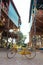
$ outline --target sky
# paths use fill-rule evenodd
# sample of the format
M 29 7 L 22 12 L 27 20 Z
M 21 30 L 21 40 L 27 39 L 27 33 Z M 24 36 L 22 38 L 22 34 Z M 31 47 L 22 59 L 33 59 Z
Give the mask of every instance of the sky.
M 23 34 L 27 36 L 26 42 L 30 41 L 29 40 L 29 33 L 30 27 L 29 29 L 30 26 L 29 21 L 29 17 L 30 5 L 31 0 L 13 0 L 14 3 L 20 15 L 22 24 L 21 25 L 20 30 L 21 30 Z

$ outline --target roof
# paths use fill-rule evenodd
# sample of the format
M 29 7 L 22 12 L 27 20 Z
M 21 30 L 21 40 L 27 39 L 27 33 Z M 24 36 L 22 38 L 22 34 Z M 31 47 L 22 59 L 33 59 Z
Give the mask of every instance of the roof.
M 43 0 L 37 0 L 37 7 L 38 11 L 39 9 L 43 10 Z

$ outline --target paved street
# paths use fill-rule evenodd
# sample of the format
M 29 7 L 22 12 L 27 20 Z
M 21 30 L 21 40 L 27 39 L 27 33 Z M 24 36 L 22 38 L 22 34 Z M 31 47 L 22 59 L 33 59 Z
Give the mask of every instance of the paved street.
M 0 53 L 0 65 L 43 65 L 43 53 L 37 52 L 36 57 L 35 58 L 30 60 L 31 59 L 28 59 L 24 56 L 18 54 L 14 57 L 12 59 L 8 59 L 7 56 L 7 51 L 5 51 L 1 50 Z

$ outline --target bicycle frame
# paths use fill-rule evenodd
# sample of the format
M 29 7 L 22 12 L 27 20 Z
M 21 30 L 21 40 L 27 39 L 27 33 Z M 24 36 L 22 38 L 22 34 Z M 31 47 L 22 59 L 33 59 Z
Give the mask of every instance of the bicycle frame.
M 10 58 L 12 58 L 15 54 L 16 56 L 16 53 L 23 55 L 24 55 L 28 58 L 32 58 L 36 56 L 36 52 L 34 48 L 33 47 L 31 48 L 19 46 L 17 45 L 18 46 L 13 46 L 9 51 L 7 54 L 7 57 Z M 11 56 L 10 57 L 10 55 L 11 55 Z

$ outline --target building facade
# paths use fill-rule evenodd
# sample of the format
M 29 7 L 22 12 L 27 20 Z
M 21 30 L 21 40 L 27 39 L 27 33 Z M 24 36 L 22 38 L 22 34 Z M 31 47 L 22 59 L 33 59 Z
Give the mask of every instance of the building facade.
M 0 46 L 3 45 L 2 41 L 3 37 L 7 39 L 7 43 L 8 41 L 9 34 L 11 36 L 8 31 L 11 29 L 15 31 L 19 30 L 17 29 L 20 28 L 21 23 L 21 19 L 16 7 L 14 3 L 13 4 L 13 0 L 0 0 Z
M 39 45 L 43 46 L 43 39 L 42 41 L 43 37 L 43 0 L 32 0 L 34 1 L 31 0 L 31 3 L 30 12 L 31 10 L 30 15 L 29 22 L 31 23 L 30 36 L 30 41 L 32 41 L 33 37 L 36 38 L 33 36 L 36 36 L 37 41 L 37 45 Z M 40 38 L 40 39 L 39 40 L 39 38 Z

